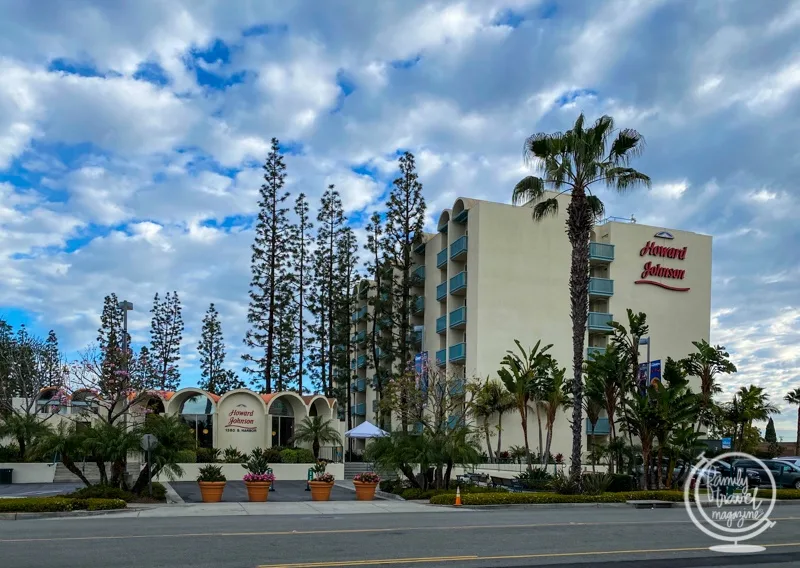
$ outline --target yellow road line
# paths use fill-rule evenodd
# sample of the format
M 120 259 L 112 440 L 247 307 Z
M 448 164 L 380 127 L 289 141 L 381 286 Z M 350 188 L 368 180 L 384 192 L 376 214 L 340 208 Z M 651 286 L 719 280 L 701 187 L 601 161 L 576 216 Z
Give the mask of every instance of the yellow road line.
M 318 562 L 261 565 L 257 568 L 330 568 L 337 567 L 424 563 L 447 562 L 460 562 L 496 560 L 513 560 L 586 556 L 607 555 L 644 554 L 709 551 L 709 547 L 682 547 L 684 548 L 618 550 L 551 553 L 539 553 L 514 555 L 462 556 L 451 556 L 416 558 L 377 559 L 370 560 L 366 559 L 346 561 Z M 769 548 L 792 547 L 800 547 L 800 542 L 796 543 L 783 543 L 760 545 Z
M 503 529 L 525 529 L 555 527 L 600 526 L 615 526 L 653 524 L 692 524 L 692 520 L 666 520 L 649 522 L 635 521 L 600 522 L 575 522 L 522 524 L 443 526 L 388 527 L 384 528 L 306 530 L 263 531 L 243 532 L 220 532 L 157 534 L 123 535 L 65 537 L 0 539 L 0 543 L 31 542 L 116 540 L 193 537 L 194 538 L 221 537 L 283 536 L 319 535 L 332 534 L 383 533 L 421 531 L 429 532 L 436 531 L 494 530 Z M 772 521 L 798 521 L 800 517 L 773 518 Z

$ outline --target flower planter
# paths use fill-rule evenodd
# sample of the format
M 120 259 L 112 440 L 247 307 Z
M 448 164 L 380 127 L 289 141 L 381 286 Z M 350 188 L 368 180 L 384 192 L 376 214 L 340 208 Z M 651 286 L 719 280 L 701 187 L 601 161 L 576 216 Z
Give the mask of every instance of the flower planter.
M 271 486 L 271 482 L 244 482 L 247 488 L 248 496 L 250 502 L 266 502 L 268 499 L 269 491 Z
M 365 501 L 373 501 L 375 493 L 378 483 L 369 483 L 365 482 L 353 481 L 355 487 L 356 495 L 356 500 Z
M 313 481 L 308 481 L 311 491 L 312 501 L 329 501 L 331 491 L 333 486 L 333 482 Z
M 226 483 L 225 481 L 217 482 L 208 482 L 198 481 L 198 486 L 199 484 L 203 503 L 216 503 L 222 501 L 222 496 Z

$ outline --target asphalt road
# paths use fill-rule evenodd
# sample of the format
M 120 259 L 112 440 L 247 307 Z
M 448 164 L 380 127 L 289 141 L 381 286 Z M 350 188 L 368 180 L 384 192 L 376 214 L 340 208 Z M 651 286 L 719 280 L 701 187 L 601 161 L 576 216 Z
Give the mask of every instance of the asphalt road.
M 311 501 L 311 491 L 305 491 L 306 481 L 276 481 L 275 490 L 269 493 L 268 502 L 288 502 Z M 170 484 L 186 503 L 198 503 L 203 502 L 197 482 L 171 482 Z M 223 502 L 244 502 L 248 501 L 247 489 L 243 481 L 228 481 L 223 492 Z M 354 497 L 354 492 L 340 487 L 333 486 L 330 497 L 330 501 L 352 501 Z
M 424 514 L 316 516 L 138 518 L 93 517 L 76 519 L 9 521 L 0 523 L 0 564 L 5 568 L 56 568 L 100 566 L 119 568 L 218 568 L 362 566 L 430 567 L 592 566 L 626 568 L 750 567 L 800 566 L 800 506 L 782 506 L 772 515 L 777 525 L 756 540 L 767 547 L 767 552 L 749 555 L 724 555 L 707 550 L 714 543 L 691 524 L 682 509 L 635 510 L 631 508 L 496 509 Z

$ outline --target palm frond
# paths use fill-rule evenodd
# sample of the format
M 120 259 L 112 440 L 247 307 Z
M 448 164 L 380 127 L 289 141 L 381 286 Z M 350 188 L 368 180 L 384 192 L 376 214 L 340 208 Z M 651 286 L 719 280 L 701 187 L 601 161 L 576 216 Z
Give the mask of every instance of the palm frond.
M 587 203 L 590 209 L 595 220 L 599 220 L 605 217 L 605 208 L 603 203 L 597 196 L 593 195 L 587 195 Z
M 606 170 L 605 175 L 605 179 L 608 184 L 614 186 L 619 192 L 623 192 L 638 186 L 643 186 L 647 188 L 651 188 L 651 181 L 650 177 L 632 168 L 622 167 L 613 167 Z
M 533 217 L 535 221 L 539 221 L 549 216 L 556 216 L 558 213 L 558 202 L 556 198 L 551 198 L 538 202 L 533 208 Z
M 541 199 L 545 191 L 543 179 L 533 176 L 527 176 L 518 182 L 514 188 L 512 196 L 512 203 L 518 205 Z
M 620 163 L 627 164 L 630 158 L 638 156 L 643 152 L 645 144 L 644 137 L 637 131 L 633 129 L 621 129 L 618 133 L 616 138 L 612 144 L 609 154 L 609 159 L 615 163 Z

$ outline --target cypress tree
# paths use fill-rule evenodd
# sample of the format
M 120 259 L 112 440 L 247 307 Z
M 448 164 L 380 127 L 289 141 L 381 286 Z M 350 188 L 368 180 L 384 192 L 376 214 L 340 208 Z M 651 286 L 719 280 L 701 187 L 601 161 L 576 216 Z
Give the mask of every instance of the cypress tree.
M 182 309 L 178 293 L 175 291 L 167 294 L 162 301 L 156 293 L 153 304 L 150 337 L 150 354 L 152 358 L 151 366 L 154 374 L 152 387 L 160 390 L 173 391 L 179 387 L 180 375 L 178 364 L 180 359 L 180 349 L 184 327 L 182 316 Z
M 45 378 L 45 383 L 50 386 L 63 386 L 64 374 L 64 370 L 62 358 L 57 337 L 54 330 L 50 330 L 44 344 L 43 371 Z
M 771 444 L 774 444 L 778 442 L 776 431 L 773 419 L 770 417 L 767 424 L 764 437 L 765 441 Z
M 224 368 L 226 352 L 219 314 L 215 307 L 214 303 L 211 303 L 202 320 L 201 337 L 197 347 L 200 359 L 201 379 L 199 388 L 220 396 L 228 391 L 244 387 L 244 383 L 240 381 L 234 372 Z
M 290 195 L 283 191 L 286 175 L 286 168 L 277 138 L 271 140 L 271 148 L 264 165 L 264 182 L 260 187 L 259 211 L 255 231 L 256 235 L 252 247 L 248 318 L 249 326 L 243 342 L 250 348 L 256 350 L 258 354 L 246 353 L 242 358 L 250 364 L 244 370 L 253 375 L 252 384 L 263 384 L 262 390 L 266 393 L 272 392 L 272 378 L 278 371 L 275 361 L 276 337 L 280 320 L 278 305 L 280 292 L 279 285 L 286 277 L 288 261 L 286 235 L 289 230 L 288 211 L 283 205 Z
M 310 247 L 313 237 L 310 232 L 313 228 L 309 215 L 309 207 L 307 199 L 304 193 L 300 193 L 295 202 L 294 212 L 296 216 L 296 223 L 293 234 L 293 282 L 296 306 L 297 360 L 297 391 L 302 395 L 304 391 L 303 381 L 306 370 L 306 363 L 307 335 L 309 331 L 308 319 L 313 275 L 313 267 L 311 260 Z
M 349 367 L 352 350 L 351 319 L 357 297 L 354 293 L 354 288 L 358 278 L 356 270 L 358 245 L 354 232 L 349 226 L 344 226 L 336 245 L 336 268 L 337 280 L 336 285 L 334 321 L 332 343 L 335 347 L 332 354 L 332 364 L 338 370 L 346 370 L 337 376 L 337 385 L 334 392 L 340 404 L 346 404 L 347 413 L 348 429 L 353 427 L 351 412 L 351 396 Z

